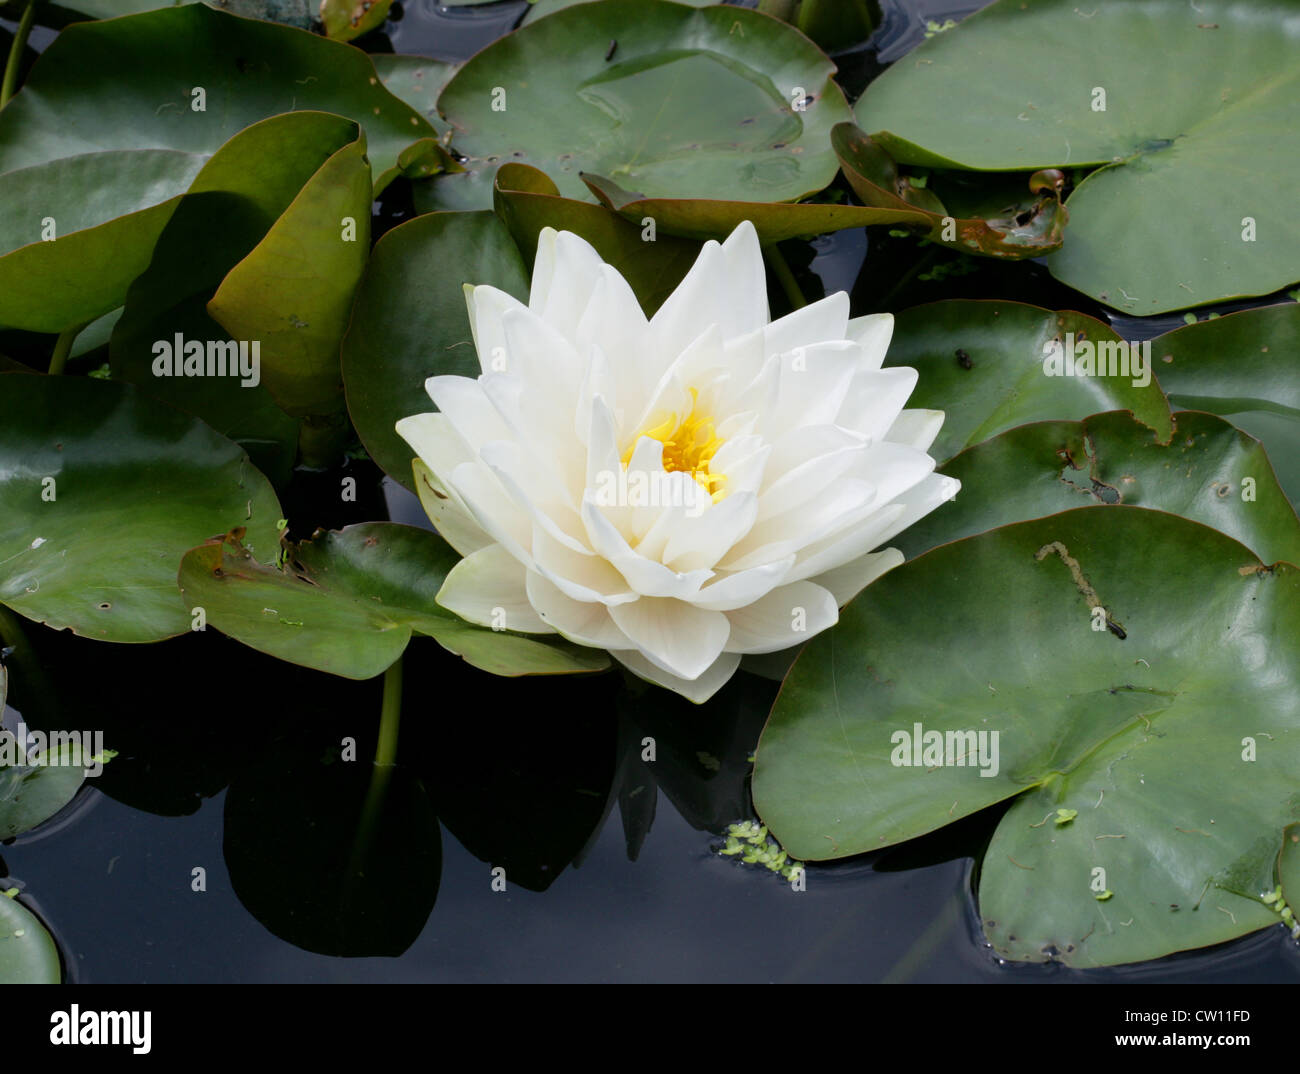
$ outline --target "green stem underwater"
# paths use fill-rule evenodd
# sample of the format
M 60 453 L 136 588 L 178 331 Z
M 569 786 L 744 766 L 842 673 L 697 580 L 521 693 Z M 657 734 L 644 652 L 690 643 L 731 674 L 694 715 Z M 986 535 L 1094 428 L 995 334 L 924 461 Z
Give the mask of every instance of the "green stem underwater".
M 85 326 L 79 325 L 61 332 L 58 336 L 51 358 L 48 369 L 48 374 L 54 376 L 63 374 L 73 344 L 77 336 Z
M 13 39 L 4 71 L 3 81 L 0 85 L 0 108 L 4 107 L 13 96 L 17 85 L 18 73 L 23 52 L 34 22 L 36 0 L 28 0 L 28 4 L 22 15 Z
M 789 266 L 779 248 L 778 244 L 774 243 L 764 248 L 769 264 L 781 285 L 785 294 L 793 309 L 803 308 L 807 303 Z
M 392 767 L 396 762 L 397 746 L 401 712 L 403 665 L 403 658 L 399 658 L 384 674 L 379 737 L 375 755 L 374 764 L 380 767 Z

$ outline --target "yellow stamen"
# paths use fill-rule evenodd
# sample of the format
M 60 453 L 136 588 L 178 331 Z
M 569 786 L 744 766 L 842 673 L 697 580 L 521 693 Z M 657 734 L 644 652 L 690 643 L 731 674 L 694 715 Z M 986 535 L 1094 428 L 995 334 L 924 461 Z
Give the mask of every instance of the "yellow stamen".
M 698 409 L 698 389 L 691 387 L 692 404 L 690 412 L 680 422 L 677 413 L 670 413 L 668 417 L 634 436 L 622 459 L 624 467 L 629 464 L 637 443 L 643 436 L 662 442 L 662 465 L 666 472 L 681 472 L 689 474 L 710 496 L 715 503 L 725 496 L 725 475 L 714 473 L 710 470 L 711 461 L 725 441 L 716 434 L 716 425 L 712 415 L 700 413 Z

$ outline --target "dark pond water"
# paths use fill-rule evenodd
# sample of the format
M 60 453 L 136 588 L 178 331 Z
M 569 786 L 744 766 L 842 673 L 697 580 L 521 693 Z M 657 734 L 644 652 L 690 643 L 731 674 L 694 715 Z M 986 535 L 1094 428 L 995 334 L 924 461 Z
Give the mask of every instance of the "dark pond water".
M 399 764 L 362 836 L 381 685 L 350 682 L 274 662 L 210 631 L 153 647 L 103 645 L 33 627 L 8 659 L 12 681 L 10 724 L 21 715 L 31 727 L 101 728 L 118 756 L 58 819 L 0 848 L 0 874 L 52 928 L 76 981 L 881 981 L 1027 983 L 1096 980 L 1300 982 L 1300 953 L 1279 927 L 1221 947 L 1109 972 L 1001 964 L 982 942 L 975 916 L 972 870 L 1000 815 L 995 809 L 910 845 L 810 870 L 805 892 L 795 893 L 778 876 L 716 855 L 726 824 L 750 817 L 748 763 L 776 686 L 741 673 L 704 712 L 611 674 L 580 680 L 499 680 L 472 670 L 425 638 L 408 650 Z M 949 297 L 999 297 L 1102 313 L 1033 263 L 1006 265 L 917 249 L 914 241 L 846 232 L 789 253 L 806 290 L 852 288 L 856 310 L 893 309 Z M 418 503 L 367 463 L 353 463 L 363 494 L 357 504 L 338 503 L 339 474 L 299 474 L 283 499 L 295 532 L 382 517 L 425 525 Z M 510 27 L 525 5 L 508 1 L 474 13 L 409 2 L 370 47 L 449 58 L 465 57 Z M 890 3 L 873 45 L 839 57 L 847 76 L 869 73 L 921 41 L 926 20 L 961 16 L 976 6 Z M 1173 325 L 1127 321 L 1116 326 L 1129 338 L 1144 338 Z M 349 887 L 338 879 L 363 853 L 365 880 Z M 348 738 L 355 739 L 359 764 L 337 759 Z M 397 195 L 382 207 L 390 223 L 404 215 Z M 641 759 L 652 738 L 655 761 Z

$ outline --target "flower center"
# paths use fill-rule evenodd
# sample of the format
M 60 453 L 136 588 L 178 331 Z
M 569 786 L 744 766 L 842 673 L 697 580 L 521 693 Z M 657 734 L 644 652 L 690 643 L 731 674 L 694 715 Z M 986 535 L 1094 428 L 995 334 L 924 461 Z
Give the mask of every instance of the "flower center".
M 715 503 L 725 496 L 725 475 L 713 473 L 710 468 L 712 458 L 725 442 L 716 435 L 716 424 L 712 415 L 700 411 L 698 403 L 698 389 L 691 387 L 690 391 L 692 402 L 691 410 L 683 419 L 673 412 L 660 422 L 643 430 L 634 437 L 622 459 L 624 467 L 629 464 L 636 444 L 643 436 L 660 441 L 662 445 L 662 462 L 665 473 L 685 472 L 702 487 Z

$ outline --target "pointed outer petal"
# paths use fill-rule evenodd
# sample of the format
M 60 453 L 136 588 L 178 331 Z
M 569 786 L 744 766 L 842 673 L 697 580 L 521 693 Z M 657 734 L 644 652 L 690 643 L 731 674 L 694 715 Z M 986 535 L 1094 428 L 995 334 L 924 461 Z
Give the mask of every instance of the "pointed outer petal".
M 583 504 L 582 513 L 592 547 L 597 554 L 605 557 L 624 577 L 632 589 L 646 597 L 691 599 L 704 583 L 713 576 L 713 571 L 706 570 L 678 573 L 633 551 L 621 534 L 593 503 L 588 501 Z
M 859 367 L 865 371 L 877 369 L 881 367 L 893 333 L 894 319 L 892 313 L 878 313 L 852 319 L 848 322 L 846 336 L 861 345 L 863 349 L 863 364 Z
M 516 632 L 552 634 L 556 632 L 536 612 L 529 601 L 526 589 L 527 569 L 502 545 L 494 544 L 481 549 L 458 562 L 449 572 L 435 599 L 438 604 L 469 622 L 477 625 Z M 504 626 L 501 616 L 504 611 Z
M 448 488 L 445 476 L 450 474 L 462 463 L 475 461 L 475 455 L 455 430 L 445 415 L 438 413 L 423 413 L 400 419 L 395 425 L 396 432 L 404 438 L 418 458 L 432 474 L 434 487 L 447 494 L 462 511 L 468 514 L 466 506 L 453 489 Z
M 935 469 L 935 460 L 927 454 L 905 445 L 883 441 L 866 447 L 856 466 L 848 472 L 850 477 L 871 482 L 876 490 L 877 502 L 882 506 L 894 501 L 905 492 L 921 483 Z
M 615 407 L 619 388 L 610 363 L 601 349 L 594 345 L 588 351 L 586 367 L 574 411 L 574 433 L 582 447 L 588 447 L 593 413 L 594 400 L 600 396 L 609 404 L 615 430 L 615 443 L 617 443 L 617 431 L 620 424 L 619 416 Z
M 898 549 L 890 548 L 871 553 L 817 576 L 811 580 L 830 591 L 838 605 L 844 606 L 874 580 L 903 562 L 905 558 Z
M 680 520 L 668 540 L 662 556 L 664 564 L 676 571 L 683 571 L 712 568 L 717 562 L 753 525 L 757 514 L 758 498 L 752 491 L 730 494 L 697 515 L 688 514 Z
M 621 274 L 609 264 L 602 264 L 600 275 L 574 331 L 578 350 L 585 351 L 593 344 L 597 344 L 623 366 L 638 374 L 646 365 L 645 350 L 649 342 L 648 322 L 631 288 Z
M 519 378 L 524 383 L 528 396 L 530 409 L 547 410 L 545 416 L 557 427 L 567 427 L 564 411 L 581 386 L 586 370 L 582 355 L 587 349 L 577 348 L 550 324 L 529 309 L 521 307 L 503 314 L 501 324 L 504 341 L 504 370 L 484 370 L 488 372 L 504 371 Z M 557 413 L 548 413 L 553 408 Z
M 811 426 L 783 437 L 781 442 L 773 446 L 773 457 L 766 468 L 769 475 L 780 475 L 766 484 L 759 502 L 759 519 L 771 518 L 792 509 L 823 493 L 830 484 L 859 464 L 868 447 L 862 440 L 838 426 Z
M 715 240 L 709 240 L 703 245 L 693 266 L 651 319 L 649 327 L 651 343 L 655 353 L 675 358 L 713 323 L 722 327 L 728 317 L 723 282 L 726 267 L 721 248 Z
M 511 295 L 491 285 L 472 285 L 466 284 L 464 290 L 473 340 L 483 373 L 493 372 L 493 359 L 507 351 L 507 344 L 503 331 L 503 319 L 508 312 L 522 310 L 527 308 Z
M 722 573 L 702 589 L 691 601 L 696 607 L 725 612 L 740 608 L 757 600 L 785 581 L 796 560 L 795 554 L 791 554 L 783 559 L 741 571 Z
M 531 566 L 531 557 L 527 550 L 531 543 L 532 522 L 528 514 L 517 506 L 498 479 L 484 463 L 478 461 L 459 465 L 446 480 L 447 485 L 461 497 L 474 521 L 496 542 L 502 545 L 523 564 Z
M 540 525 L 558 541 L 581 553 L 589 552 L 585 538 L 585 529 L 578 511 L 567 502 L 567 495 L 524 448 L 507 441 L 484 445 L 481 451 L 482 462 L 490 469 L 517 507 L 528 516 L 532 524 Z
M 879 544 L 888 540 L 957 495 L 961 486 L 957 479 L 937 473 L 928 475 L 924 480 L 895 499 L 894 503 L 903 506 L 903 512 L 881 537 Z
M 628 637 L 636 649 L 652 663 L 671 674 L 694 680 L 704 673 L 721 654 L 730 634 L 730 623 L 723 613 L 700 609 L 679 600 L 647 597 L 631 603 L 610 607 L 609 615 Z
M 529 308 L 542 317 L 570 340 L 576 342 L 578 324 L 593 292 L 603 273 L 604 264 L 599 255 L 585 240 L 570 232 L 559 232 L 545 244 L 539 235 L 538 255 L 530 295 Z
M 549 291 L 553 283 L 556 265 L 556 241 L 559 233 L 551 226 L 544 226 L 539 233 L 531 281 L 529 308 L 539 313 L 545 306 Z
M 853 517 L 864 517 L 872 505 L 878 502 L 875 487 L 867 482 L 851 478 L 844 478 L 831 485 L 824 495 L 801 508 L 757 523 L 749 533 L 718 565 L 719 569 L 732 571 L 745 569 L 778 559 L 797 552 L 847 524 Z
M 860 376 L 875 376 L 879 374 L 857 374 L 857 362 L 860 350 L 857 344 L 845 340 L 813 344 L 781 355 L 779 398 L 775 409 L 763 414 L 761 427 L 774 440 L 788 431 L 812 425 L 848 424 L 836 418 Z M 858 426 L 847 426 L 857 432 Z
M 498 440 L 514 440 L 518 438 L 516 432 L 485 392 L 479 380 L 453 375 L 439 375 L 427 379 L 425 383 L 426 390 L 440 412 L 444 414 L 471 451 L 476 452 L 485 443 Z
M 945 416 L 945 411 L 921 409 L 904 409 L 898 416 L 890 427 L 884 439 L 890 442 L 903 444 L 920 451 L 928 451 L 941 429 Z
M 724 325 L 727 336 L 735 336 L 767 325 L 770 318 L 767 296 L 767 283 L 766 270 L 756 230 L 751 221 L 743 219 L 721 245 L 727 269 L 725 280 L 729 294 L 730 318 Z
M 775 652 L 799 644 L 835 624 L 838 619 L 838 607 L 835 598 L 828 589 L 808 581 L 801 581 L 779 587 L 751 604 L 727 613 L 732 630 L 725 650 L 743 655 Z
M 637 599 L 639 595 L 630 589 L 621 575 L 603 558 L 592 554 L 584 555 L 555 540 L 538 525 L 534 530 L 532 547 L 535 571 L 575 601 L 609 604 L 622 603 Z
M 659 423 L 667 415 L 675 415 L 679 421 L 688 415 L 695 404 L 687 385 L 692 385 L 698 373 L 716 366 L 724 359 L 720 331 L 717 325 L 710 325 L 679 354 L 668 365 L 653 382 L 642 382 L 637 389 L 638 401 L 641 405 L 630 408 L 628 413 L 635 419 L 624 431 L 626 435 L 636 435 L 648 427 Z M 621 369 L 620 387 L 625 382 L 636 383 L 634 368 Z
M 837 413 L 833 419 L 834 423 L 874 439 L 881 439 L 897 418 L 915 387 L 918 377 L 917 371 L 910 367 L 889 367 L 884 369 L 859 373 L 850 385 Z
M 815 343 L 852 339 L 848 334 L 850 301 L 847 293 L 840 291 L 790 313 L 766 326 L 764 330 L 764 350 L 768 354 L 782 353 Z
M 575 643 L 596 648 L 625 648 L 633 644 L 614 622 L 606 605 L 599 602 L 586 602 L 573 599 L 538 572 L 528 572 L 526 583 L 528 599 L 540 618 L 553 630 Z
M 723 653 L 707 671 L 694 680 L 686 680 L 668 673 L 657 667 L 636 651 L 627 651 L 613 651 L 609 653 L 635 675 L 653 684 L 672 690 L 696 704 L 702 704 L 730 680 L 741 662 L 738 654 Z
M 476 522 L 457 493 L 439 479 L 421 459 L 417 458 L 412 461 L 415 487 L 421 503 L 437 533 L 462 556 L 466 556 L 495 542 Z
M 809 578 L 831 571 L 865 555 L 886 541 L 903 527 L 895 526 L 906 510 L 903 504 L 894 503 L 881 508 L 870 508 L 859 517 L 819 541 L 802 549 L 794 566 L 789 572 L 787 580 L 792 582 Z

